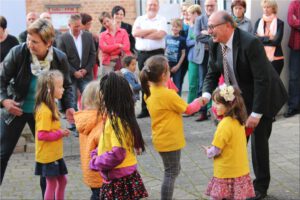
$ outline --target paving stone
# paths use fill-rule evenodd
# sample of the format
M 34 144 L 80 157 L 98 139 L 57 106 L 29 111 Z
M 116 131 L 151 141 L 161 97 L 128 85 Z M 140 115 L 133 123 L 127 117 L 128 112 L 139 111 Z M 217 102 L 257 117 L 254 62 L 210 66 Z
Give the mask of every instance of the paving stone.
M 272 200 L 299 200 L 299 141 L 299 115 L 289 118 L 284 118 L 278 117 L 277 121 L 273 124 L 273 131 L 270 138 L 270 152 L 271 182 L 267 199 Z M 200 122 L 195 122 L 196 116 L 194 117 L 184 118 L 186 146 L 182 151 L 181 165 L 182 169 L 180 174 L 175 184 L 174 199 L 208 199 L 204 194 L 208 182 L 213 174 L 213 162 L 205 156 L 199 145 L 203 144 L 207 145 L 211 143 L 216 126 L 210 121 Z M 41 199 L 41 193 L 39 185 L 39 177 L 34 175 L 34 151 L 31 153 L 21 153 L 13 154 L 9 162 L 2 186 L 0 188 L 0 199 Z M 163 178 L 163 165 L 160 157 L 153 147 L 151 137 L 151 122 L 149 117 L 144 119 L 138 119 L 146 145 L 146 153 L 138 157 L 138 167 L 149 195 L 149 200 L 153 199 L 155 200 L 160 199 L 160 191 Z M 66 192 L 66 199 L 89 199 L 91 192 L 89 188 L 82 182 L 82 175 L 80 167 L 78 138 L 71 136 L 64 139 L 64 157 L 69 171 Z M 251 151 L 249 142 L 248 147 L 250 164 L 251 166 Z M 250 175 L 254 178 L 252 165 Z M 64 127 L 67 123 L 63 120 Z
M 23 153 L 25 151 L 26 139 L 24 137 L 20 137 L 14 150 L 14 153 Z

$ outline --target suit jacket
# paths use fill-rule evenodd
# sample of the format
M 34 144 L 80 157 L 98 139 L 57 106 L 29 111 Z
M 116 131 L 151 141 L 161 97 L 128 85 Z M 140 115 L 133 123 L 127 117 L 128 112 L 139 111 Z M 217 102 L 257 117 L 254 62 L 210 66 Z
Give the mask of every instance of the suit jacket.
M 20 43 L 22 43 L 26 42 L 27 38 L 27 30 L 24 31 L 20 33 L 18 38 Z
M 72 80 L 75 79 L 74 75 L 73 75 L 77 70 L 82 69 L 86 69 L 87 73 L 84 79 L 88 80 L 92 80 L 93 78 L 93 69 L 96 59 L 96 52 L 93 38 L 91 33 L 84 31 L 82 31 L 82 58 L 81 62 L 75 45 L 75 44 L 74 40 L 72 36 L 69 31 L 60 36 L 57 41 L 57 47 L 63 51 L 67 56 L 68 60 L 70 64 L 70 71 Z
M 200 32 L 203 30 L 207 30 L 208 18 L 208 17 L 205 13 L 200 16 L 196 18 L 195 23 L 194 29 L 194 33 L 196 37 L 196 41 L 194 49 L 194 56 L 197 61 L 196 63 L 202 64 L 203 60 L 204 60 L 205 50 L 205 45 L 208 44 L 210 37 L 209 35 L 204 35 Z
M 238 28 L 234 30 L 233 43 L 233 65 L 235 76 L 236 78 L 247 108 L 248 114 L 252 112 L 259 113 L 269 117 L 275 116 L 287 100 L 287 93 L 281 80 L 277 73 L 274 69 L 266 56 L 262 43 L 254 36 Z M 223 74 L 223 60 L 222 56 L 221 45 L 210 40 L 208 72 L 204 81 L 203 92 L 207 92 L 212 93 L 214 89 L 218 86 L 218 81 L 221 74 Z
M 283 37 L 284 31 L 284 23 L 282 20 L 278 19 L 277 20 L 277 31 L 275 36 L 273 40 L 270 40 L 269 37 L 258 37 L 261 42 L 262 42 L 264 46 L 271 46 L 276 47 L 274 54 L 274 56 L 281 57 L 279 56 L 283 56 L 283 50 L 282 52 L 281 42 Z M 257 34 L 257 30 L 260 20 L 259 18 L 255 23 L 254 34 Z
M 29 90 L 31 77 L 33 76 L 31 72 L 30 63 L 31 65 L 31 55 L 26 43 L 23 43 L 19 45 L 12 48 L 8 55 L 4 59 L 2 68 L 0 72 L 0 103 L 5 99 L 13 99 L 18 102 L 22 104 Z M 53 59 L 50 66 L 50 70 L 56 69 L 61 71 L 64 76 L 64 81 L 63 86 L 65 90 L 63 94 L 62 101 L 63 105 L 67 108 L 73 108 L 75 104 L 71 84 L 69 69 L 69 64 L 66 56 L 63 52 L 58 49 L 54 47 L 53 50 Z M 15 116 L 9 113 L 8 113 L 6 109 L 1 109 L 1 121 L 3 118 L 8 125 L 12 121 Z

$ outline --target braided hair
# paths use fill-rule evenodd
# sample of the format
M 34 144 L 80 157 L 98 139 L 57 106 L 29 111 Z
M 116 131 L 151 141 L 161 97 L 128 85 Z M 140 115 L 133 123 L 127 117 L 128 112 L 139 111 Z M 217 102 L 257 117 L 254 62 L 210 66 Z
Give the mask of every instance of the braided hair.
M 143 140 L 140 128 L 135 117 L 134 103 L 133 98 L 133 94 L 129 84 L 125 78 L 119 75 L 114 72 L 107 73 L 109 74 L 104 75 L 100 82 L 100 100 L 101 104 L 99 108 L 100 113 L 105 113 L 111 122 L 112 126 L 117 138 L 121 145 L 125 142 L 130 146 L 132 146 L 136 149 L 142 149 L 142 151 L 145 151 L 144 140 Z M 122 138 L 130 138 L 131 141 L 122 141 Z M 119 127 L 119 119 L 120 121 L 123 128 Z

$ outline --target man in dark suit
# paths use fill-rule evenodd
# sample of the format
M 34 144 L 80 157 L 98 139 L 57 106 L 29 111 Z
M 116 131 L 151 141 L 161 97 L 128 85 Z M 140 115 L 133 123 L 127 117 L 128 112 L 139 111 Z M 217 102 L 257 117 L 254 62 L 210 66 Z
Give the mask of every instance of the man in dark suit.
M 217 87 L 219 78 L 223 72 L 223 63 L 222 46 L 226 46 L 228 50 L 226 56 L 227 64 L 229 71 L 229 76 L 230 84 L 237 86 L 241 90 L 249 116 L 246 122 L 247 127 L 255 128 L 251 138 L 252 157 L 253 167 L 256 178 L 254 182 L 256 197 L 252 199 L 261 199 L 266 196 L 270 181 L 269 152 L 269 146 L 268 141 L 271 134 L 272 126 L 272 119 L 278 112 L 287 100 L 287 94 L 282 82 L 266 56 L 263 46 L 259 40 L 254 36 L 237 28 L 231 16 L 225 11 L 217 11 L 211 15 L 208 21 L 208 31 L 212 38 L 209 44 L 209 55 L 208 72 L 205 79 L 203 88 L 202 103 L 204 106 L 208 102 L 214 89 Z
M 75 98 L 75 102 L 77 102 L 77 88 L 82 93 L 85 87 L 93 78 L 93 67 L 95 63 L 96 57 L 96 52 L 94 43 L 93 38 L 91 33 L 81 30 L 81 18 L 79 14 L 74 14 L 70 16 L 69 22 L 69 26 L 70 30 L 60 36 L 57 41 L 57 47 L 63 51 L 67 56 L 68 60 L 70 64 L 70 71 L 72 83 L 72 86 Z M 75 105 L 76 109 L 78 107 Z M 74 129 L 74 126 L 71 128 Z M 74 135 L 77 136 L 77 134 Z

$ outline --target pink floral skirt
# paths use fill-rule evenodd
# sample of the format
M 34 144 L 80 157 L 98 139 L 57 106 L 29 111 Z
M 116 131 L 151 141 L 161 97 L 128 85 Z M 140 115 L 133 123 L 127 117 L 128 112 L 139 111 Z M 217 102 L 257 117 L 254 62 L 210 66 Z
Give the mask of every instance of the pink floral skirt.
M 243 200 L 248 198 L 255 197 L 255 194 L 253 185 L 249 174 L 243 176 L 235 178 L 219 178 L 213 177 L 210 181 L 207 187 L 205 194 L 211 197 L 216 200 L 228 199 L 239 200 Z

